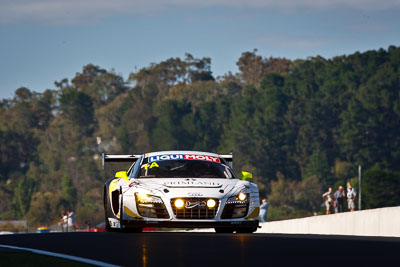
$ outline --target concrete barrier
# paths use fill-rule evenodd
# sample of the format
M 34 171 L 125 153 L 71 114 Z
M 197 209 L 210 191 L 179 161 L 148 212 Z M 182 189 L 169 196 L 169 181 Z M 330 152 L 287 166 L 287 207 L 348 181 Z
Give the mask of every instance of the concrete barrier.
M 383 236 L 400 237 L 400 207 L 393 207 L 389 208 L 383 208 L 359 211 L 327 215 L 322 215 L 298 219 L 261 223 L 262 228 L 256 231 L 260 233 L 278 233 L 301 234 L 316 234 L 339 235 L 373 236 Z

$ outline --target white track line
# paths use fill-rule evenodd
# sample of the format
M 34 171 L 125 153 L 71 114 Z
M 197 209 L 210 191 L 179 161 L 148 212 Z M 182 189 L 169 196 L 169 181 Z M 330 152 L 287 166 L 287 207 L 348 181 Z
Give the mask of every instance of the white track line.
M 120 266 L 107 263 L 99 261 L 89 259 L 80 257 L 57 253 L 41 250 L 29 248 L 13 246 L 5 245 L 1 245 L 0 243 L 0 247 L 5 248 L 19 250 L 26 251 L 34 253 L 39 254 L 56 257 L 81 262 L 98 266 L 107 267 L 120 267 Z

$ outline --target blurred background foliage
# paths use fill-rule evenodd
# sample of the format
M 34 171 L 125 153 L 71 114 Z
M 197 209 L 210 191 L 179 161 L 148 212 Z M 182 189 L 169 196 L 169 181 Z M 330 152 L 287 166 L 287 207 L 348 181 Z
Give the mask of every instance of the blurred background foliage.
M 89 221 L 93 226 L 103 220 L 102 201 L 103 184 L 115 171 L 127 168 L 126 164 L 110 164 L 105 171 L 101 171 L 101 153 L 129 153 L 136 154 L 159 150 L 182 149 L 234 154 L 234 169 L 251 171 L 263 197 L 267 198 L 270 204 L 269 220 L 299 217 L 320 213 L 322 201 L 321 195 L 330 186 L 336 188 L 349 182 L 357 189 L 357 165 L 363 166 L 363 208 L 373 208 L 400 205 L 400 48 L 392 46 L 384 49 L 325 59 L 319 56 L 293 61 L 283 58 L 267 58 L 257 54 L 257 50 L 244 52 L 237 62 L 239 73 L 228 73 L 221 77 L 212 76 L 210 58 L 196 58 L 189 54 L 183 58 L 171 58 L 132 73 L 126 81 L 116 73 L 91 64 L 86 65 L 71 81 L 65 79 L 55 82 L 55 87 L 38 94 L 24 87 L 16 89 L 14 98 L 0 100 L 0 219 L 25 219 L 34 225 L 49 225 L 58 222 L 62 211 L 70 208 L 76 212 L 77 222 L 82 228 Z

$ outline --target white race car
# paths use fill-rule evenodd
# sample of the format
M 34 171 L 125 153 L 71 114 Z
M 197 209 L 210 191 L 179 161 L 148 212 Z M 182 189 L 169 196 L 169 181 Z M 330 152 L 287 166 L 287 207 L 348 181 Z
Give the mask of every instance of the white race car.
M 212 153 L 189 151 L 166 151 L 162 152 L 155 152 L 142 155 L 111 155 L 103 154 L 103 167 L 105 162 L 134 162 L 128 170 L 117 172 L 114 178 L 109 179 L 105 184 L 104 191 L 104 204 L 106 228 L 108 231 L 119 230 L 125 230 L 139 232 L 145 227 L 196 228 L 215 228 L 216 232 L 231 233 L 235 231 L 239 233 L 251 233 L 257 230 L 259 223 L 259 193 L 257 185 L 245 180 L 253 177 L 250 173 L 242 172 L 240 180 L 235 174 L 231 166 L 232 162 L 232 155 L 220 155 Z

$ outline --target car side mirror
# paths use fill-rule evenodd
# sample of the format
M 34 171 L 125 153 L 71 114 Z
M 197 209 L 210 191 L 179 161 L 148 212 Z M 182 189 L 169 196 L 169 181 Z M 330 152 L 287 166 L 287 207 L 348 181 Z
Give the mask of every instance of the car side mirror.
M 127 172 L 125 171 L 120 171 L 116 173 L 115 176 L 117 178 L 122 178 L 128 181 L 129 179 L 127 175 Z
M 243 172 L 245 171 L 241 172 L 241 178 L 242 180 L 251 179 L 253 177 L 251 173 L 247 172 Z

